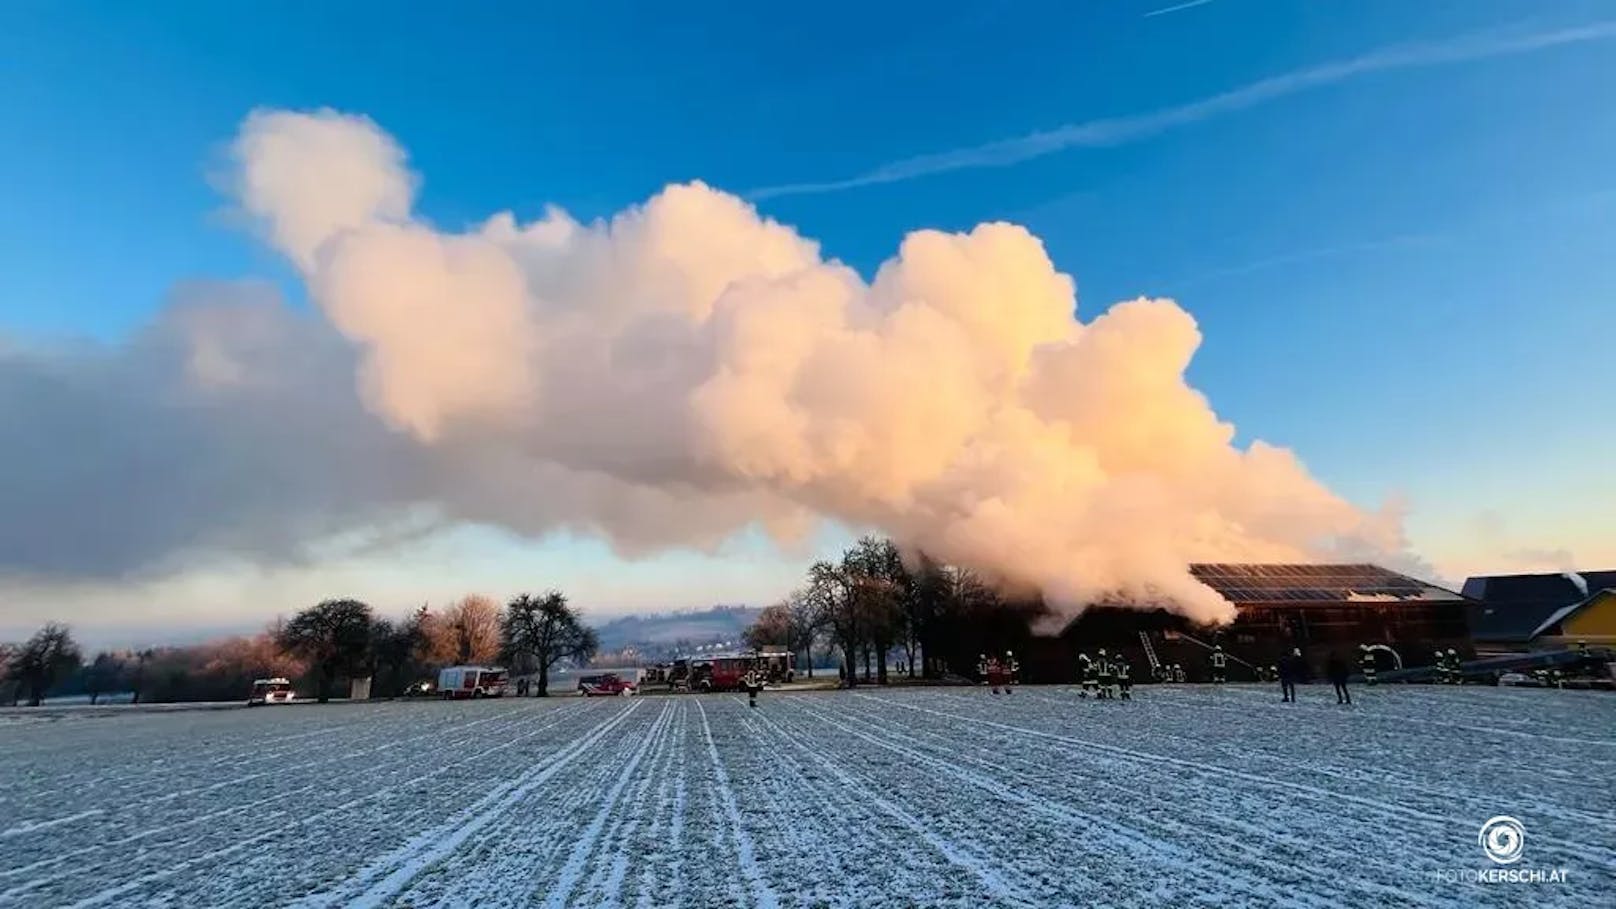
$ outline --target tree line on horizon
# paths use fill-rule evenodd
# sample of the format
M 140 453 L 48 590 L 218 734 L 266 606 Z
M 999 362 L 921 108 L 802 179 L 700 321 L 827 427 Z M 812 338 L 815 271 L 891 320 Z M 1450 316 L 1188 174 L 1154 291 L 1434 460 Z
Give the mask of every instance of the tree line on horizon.
M 63 623 L 49 622 L 25 643 L 0 645 L 0 703 L 39 705 L 49 693 L 87 696 L 92 704 L 111 694 L 129 694 L 133 703 L 243 699 L 255 678 L 284 677 L 311 688 L 321 703 L 330 699 L 339 681 L 369 676 L 374 696 L 397 697 L 444 665 L 504 663 L 514 675 L 536 675 L 534 693 L 547 695 L 550 671 L 561 661 L 587 662 L 598 648 L 598 640 L 560 591 L 519 595 L 502 610 L 490 597 L 466 596 L 439 613 L 424 604 L 399 621 L 377 616 L 369 605 L 354 599 L 325 600 L 253 635 L 234 636 L 197 645 L 102 651 L 89 660 Z
M 744 635 L 752 649 L 778 647 L 803 657 L 810 677 L 817 654 L 837 660 L 844 685 L 858 685 L 861 667 L 864 682 L 889 683 L 891 658 L 898 655 L 909 678 L 971 673 L 981 652 L 996 652 L 1026 640 L 1031 621 L 1046 610 L 1041 602 L 1006 597 L 994 583 L 968 568 L 944 564 L 921 552 L 907 559 L 893 540 L 866 535 L 854 543 L 836 560 L 820 560 L 810 567 L 805 584 L 762 611 Z

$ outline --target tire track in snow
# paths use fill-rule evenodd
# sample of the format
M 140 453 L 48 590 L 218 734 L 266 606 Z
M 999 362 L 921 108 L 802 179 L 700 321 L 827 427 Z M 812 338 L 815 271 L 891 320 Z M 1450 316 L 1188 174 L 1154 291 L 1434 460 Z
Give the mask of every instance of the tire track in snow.
M 970 850 L 936 832 L 931 825 L 866 786 L 834 762 L 805 746 L 770 717 L 762 717 L 762 722 L 773 726 L 781 740 L 818 764 L 840 783 L 843 790 L 850 796 L 862 797 L 907 828 L 952 864 L 974 875 L 992 897 L 994 905 L 1036 905 L 1027 902 L 1019 895 L 1031 889 L 1030 882 L 1020 881 L 1013 887 L 988 863 L 972 855 Z
M 575 739 L 516 779 L 497 788 L 444 824 L 413 838 L 403 847 L 372 863 L 348 880 L 366 888 L 347 901 L 349 907 L 376 907 L 407 889 L 417 876 L 437 862 L 451 854 L 473 834 L 507 811 L 534 789 L 549 780 L 566 767 L 580 754 L 587 751 L 634 712 L 642 702 L 635 699 L 630 705 L 599 724 L 583 737 Z M 294 904 L 300 907 L 329 906 L 343 899 L 334 891 Z
M 856 693 L 855 696 L 949 719 L 995 728 L 1024 736 L 1102 752 L 1119 758 L 1130 759 L 1145 765 L 1168 764 L 1209 775 L 1230 777 L 1244 782 L 1290 790 L 1312 798 L 1350 803 L 1385 813 L 1434 825 L 1444 830 L 1468 828 L 1473 822 L 1468 819 L 1458 819 L 1365 797 L 1207 763 L 1140 751 L 1007 724 L 981 718 L 939 711 L 887 699 Z M 1593 851 L 1608 851 L 1601 847 L 1538 836 L 1538 840 L 1549 840 L 1583 855 Z
M 169 823 L 145 829 L 110 842 L 99 842 L 74 849 L 14 869 L 0 869 L 0 879 L 37 871 L 67 863 L 80 856 L 117 849 L 188 826 L 272 805 L 327 786 L 326 782 L 316 782 L 238 805 L 230 805 Z M 512 720 L 507 714 L 452 726 L 448 730 L 436 729 L 427 734 L 393 740 L 363 752 L 323 759 L 285 768 L 286 771 L 306 770 L 311 767 L 324 766 L 364 755 L 438 739 L 450 732 L 459 733 L 493 719 Z M 36 890 L 52 882 L 82 873 L 87 869 L 76 867 L 68 871 L 26 881 L 0 893 L 0 901 Z M 172 799 L 163 797 L 116 808 L 113 813 L 121 815 L 140 810 Z M 418 762 L 422 756 L 412 753 L 398 761 L 373 768 L 374 772 Z M 283 777 L 284 772 L 254 774 L 231 781 L 237 784 L 266 776 Z M 434 749 L 433 754 L 451 750 L 476 737 L 457 739 L 448 746 Z M 216 784 L 205 789 L 217 789 L 222 784 Z M 178 794 L 196 794 L 200 789 Z M 508 725 L 515 726 L 520 721 L 511 721 Z M 115 858 L 121 865 L 125 859 Z
M 1273 881 L 1286 879 L 1298 860 L 1316 868 L 1320 879 L 1328 879 L 1335 870 L 1316 861 L 1318 852 L 1333 855 L 1349 866 L 1361 857 L 1358 852 L 1307 841 L 1296 841 L 1291 844 L 1306 851 L 1306 857 L 1274 860 L 1268 842 L 1276 832 L 1245 821 L 1225 811 L 1211 812 L 1198 822 L 1184 822 L 1160 817 L 1156 811 L 1133 811 L 1129 816 L 1135 820 L 1147 819 L 1173 838 L 1174 843 L 1193 844 L 1161 863 L 1161 856 L 1147 857 L 1159 867 L 1174 867 L 1201 880 L 1204 892 L 1220 892 L 1228 881 L 1239 881 L 1246 890 L 1246 899 L 1259 899 L 1273 890 Z M 996 764 L 958 754 L 951 757 L 982 764 L 985 770 L 997 770 L 1014 774 L 1029 793 L 1048 781 L 1049 763 L 1027 759 L 1004 750 L 999 753 Z M 1373 880 L 1359 881 L 1358 885 L 1375 893 L 1376 900 L 1421 905 L 1444 905 L 1417 898 L 1405 890 Z M 1334 892 L 1307 895 L 1292 890 L 1286 897 L 1291 904 L 1300 905 L 1306 895 L 1314 906 L 1331 907 L 1339 904 Z M 1092 784 L 1138 796 L 1144 791 L 1118 785 L 1102 777 L 1087 780 Z M 1219 869 L 1211 872 L 1205 869 L 1207 851 L 1218 857 Z M 1211 823 L 1234 828 L 1232 833 L 1214 835 Z M 878 720 L 860 712 L 867 726 L 881 728 Z M 1152 802 L 1183 809 L 1182 803 L 1163 802 L 1152 795 Z M 1245 869 L 1257 869 L 1266 876 L 1254 879 Z M 1008 766 L 1012 763 L 1023 764 L 1029 769 L 1019 772 Z M 1425 878 L 1411 874 L 1410 881 L 1425 884 Z M 939 734 L 917 727 L 921 733 L 942 739 Z M 944 739 L 944 746 L 957 746 L 959 742 Z M 946 763 L 948 759 L 932 755 L 931 760 Z M 1100 820 L 1098 826 L 1108 826 L 1108 822 Z M 1094 826 L 1094 821 L 1076 820 Z M 1229 860 L 1240 856 L 1241 862 Z
M 627 902 L 623 889 L 632 858 L 637 854 L 634 839 L 649 834 L 656 821 L 658 804 L 652 799 L 651 792 L 668 774 L 669 753 L 676 740 L 672 732 L 678 712 L 676 703 L 670 700 L 664 710 L 667 722 L 646 756 L 646 769 L 626 797 L 620 810 L 613 813 L 611 821 L 602 834 L 602 841 L 608 845 L 609 856 L 588 880 L 586 893 L 609 893 L 616 902 Z
M 582 878 L 584 867 L 602 834 L 621 797 L 647 753 L 666 734 L 671 704 L 664 703 L 663 708 L 651 728 L 635 750 L 614 784 L 604 795 L 601 808 L 577 839 L 569 856 L 551 887 L 544 904 L 549 909 L 562 909 Z
M 744 826 L 727 773 L 719 756 L 704 706 L 698 699 L 696 703 L 700 717 L 702 732 L 715 773 L 721 803 L 730 825 L 743 875 L 757 905 L 763 909 L 777 909 L 779 902 L 778 897 L 763 876 L 753 853 L 753 843 Z
M 1141 830 L 1101 816 L 1081 811 L 1058 801 L 1038 797 L 966 766 L 972 759 L 963 752 L 957 752 L 947 760 L 851 726 L 805 704 L 794 705 L 824 724 L 932 769 L 940 774 L 986 792 L 1006 803 L 1017 805 L 1057 823 L 1074 825 L 1083 829 L 1107 831 L 1120 841 L 1144 848 L 1147 854 L 1141 858 L 1168 866 L 1186 866 L 1197 857 L 1193 849 L 1149 835 Z M 1247 891 L 1260 889 L 1260 883 L 1248 878 L 1243 882 Z M 876 722 L 863 720 L 867 727 L 883 728 Z M 1225 877 L 1244 878 L 1237 870 Z
M 214 865 L 220 859 L 281 837 L 284 833 L 277 828 L 178 863 L 166 868 L 103 890 L 71 904 L 71 909 L 81 909 L 97 905 L 193 867 Z M 536 727 L 516 740 L 503 742 L 406 780 L 371 791 L 305 817 L 297 818 L 300 824 L 309 825 L 329 817 L 347 812 L 363 804 L 408 788 L 462 766 L 472 764 L 518 741 L 527 739 L 564 721 L 568 717 L 564 714 Z
M 1380 786 L 1389 783 L 1429 797 L 1446 806 L 1470 804 L 1476 817 L 1485 817 L 1491 814 L 1499 796 L 1476 787 L 1461 792 L 1443 787 L 1433 787 L 1414 782 L 1402 782 L 1395 776 L 1381 772 L 1357 774 L 1310 759 L 1287 758 L 1284 754 L 1270 755 L 1247 748 L 1238 748 L 1237 753 L 1279 763 L 1282 768 L 1297 769 L 1340 780 L 1354 787 Z M 1598 845 L 1582 843 L 1539 832 L 1533 837 L 1539 841 L 1557 845 L 1583 855 L 1602 853 L 1607 857 L 1616 858 L 1616 850 Z M 1590 814 L 1576 808 L 1557 806 L 1550 814 L 1565 821 L 1569 827 L 1609 824 L 1609 815 Z M 1250 710 L 1198 703 L 1195 707 L 1231 711 L 1250 717 Z M 1423 812 L 1430 818 L 1442 819 L 1444 823 L 1463 826 L 1466 822 L 1432 812 Z M 1335 789 L 1312 787 L 1350 801 L 1356 797 Z M 1186 743 L 1199 740 L 1163 730 L 1158 733 Z M 1309 784 L 1265 776 L 1261 779 L 1276 779 L 1279 785 L 1309 787 Z M 1514 768 L 1519 757 L 1511 752 L 1504 757 L 1507 765 Z M 1317 712 L 1335 716 L 1351 715 L 1319 707 Z M 1293 708 L 1288 706 L 1274 710 L 1276 716 L 1292 713 Z M 1056 704 L 1064 704 L 1058 700 L 1034 695 L 1034 699 Z M 1404 813 L 1420 811 L 1399 804 L 1395 809 Z M 1174 707 L 1191 706 L 1175 702 Z M 1376 801 L 1383 807 L 1389 803 Z

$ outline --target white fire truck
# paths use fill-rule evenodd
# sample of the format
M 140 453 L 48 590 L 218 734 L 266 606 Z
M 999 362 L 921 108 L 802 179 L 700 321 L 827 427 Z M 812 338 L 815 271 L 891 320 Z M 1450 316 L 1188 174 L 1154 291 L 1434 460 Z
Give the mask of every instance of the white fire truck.
M 498 697 L 504 694 L 508 679 L 507 671 L 500 667 L 472 666 L 452 666 L 440 670 L 437 687 L 439 695 L 444 698 L 471 698 Z

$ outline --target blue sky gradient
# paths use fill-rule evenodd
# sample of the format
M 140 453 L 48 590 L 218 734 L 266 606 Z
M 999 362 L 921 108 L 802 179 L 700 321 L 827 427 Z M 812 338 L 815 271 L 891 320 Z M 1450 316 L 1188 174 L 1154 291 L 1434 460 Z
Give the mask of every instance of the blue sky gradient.
M 4 4 L 0 16 L 0 335 L 27 340 L 85 336 L 115 343 L 141 328 L 181 280 L 271 279 L 295 302 L 305 297 L 291 269 L 233 218 L 215 184 L 224 145 L 251 109 L 330 107 L 369 116 L 398 139 L 424 180 L 418 210 L 450 230 L 506 209 L 531 219 L 555 202 L 582 219 L 608 215 L 674 181 L 698 179 L 735 192 L 758 191 L 758 207 L 868 275 L 909 230 L 1007 219 L 1028 225 L 1077 284 L 1084 317 L 1134 295 L 1173 295 L 1198 319 L 1206 339 L 1189 375 L 1241 434 L 1293 447 L 1324 482 L 1363 505 L 1404 496 L 1415 548 L 1447 575 L 1525 567 L 1530 551 L 1567 550 L 1588 569 L 1616 565 L 1613 387 L 1604 342 L 1616 328 L 1616 9 L 1601 2 L 1285 3 L 1215 0 L 1156 15 L 1171 2 L 749 5 L 319 4 Z M 1112 143 L 1062 150 L 1003 166 L 962 168 L 827 192 L 768 192 L 770 188 L 842 182 L 918 156 L 975 147 L 1072 124 L 1169 110 L 1279 76 L 1412 43 L 1451 44 L 1592 28 L 1611 33 L 1525 52 L 1369 72 Z M 797 580 L 804 554 L 774 555 L 760 540 L 736 543 L 747 556 L 713 584 L 710 560 L 676 553 L 630 569 L 589 540 L 521 541 L 474 529 L 449 543 L 502 585 L 545 572 L 599 611 L 763 598 Z

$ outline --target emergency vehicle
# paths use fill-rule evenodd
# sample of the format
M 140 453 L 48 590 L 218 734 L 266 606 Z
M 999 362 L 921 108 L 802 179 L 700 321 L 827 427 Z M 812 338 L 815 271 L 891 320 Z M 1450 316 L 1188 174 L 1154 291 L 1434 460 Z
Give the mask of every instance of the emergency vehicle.
M 504 694 L 508 678 L 506 670 L 500 667 L 470 666 L 453 666 L 440 669 L 437 686 L 440 697 L 453 699 L 468 698 L 498 697 Z
M 295 696 L 288 678 L 275 678 L 259 679 L 254 681 L 247 702 L 247 706 L 279 704 L 289 703 L 294 700 Z
M 578 683 L 578 692 L 584 696 L 630 696 L 637 693 L 637 687 L 634 682 L 627 680 L 616 674 L 606 674 L 581 676 Z

